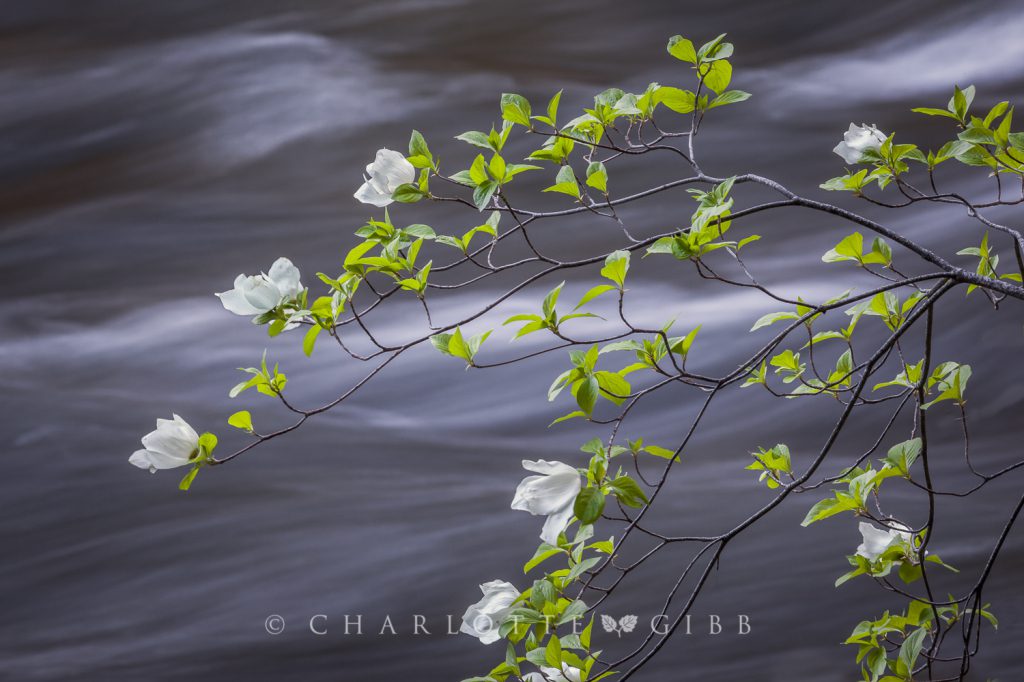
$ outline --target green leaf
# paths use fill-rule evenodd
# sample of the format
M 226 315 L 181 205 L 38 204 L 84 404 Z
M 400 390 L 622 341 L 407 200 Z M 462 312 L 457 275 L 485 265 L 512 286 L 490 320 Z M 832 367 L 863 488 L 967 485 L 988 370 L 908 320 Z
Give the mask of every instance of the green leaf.
M 911 467 L 918 457 L 922 449 L 922 438 L 915 438 L 895 445 L 888 450 L 887 456 L 884 461 L 890 464 L 904 475 L 908 475 Z
M 549 666 L 559 670 L 561 669 L 561 664 L 562 652 L 560 642 L 558 636 L 551 636 L 545 648 L 545 660 Z
M 631 477 L 623 475 L 616 478 L 610 483 L 611 490 L 616 496 L 620 502 L 627 506 L 634 507 L 638 507 L 642 506 L 648 502 L 647 496 L 640 486 Z
M 953 119 L 954 120 L 959 120 L 955 113 L 941 109 L 925 107 L 920 107 L 911 109 L 912 112 L 924 114 L 932 116 L 941 116 Z
M 697 64 L 697 58 L 696 51 L 692 42 L 688 39 L 684 38 L 680 35 L 675 35 L 668 40 L 667 51 L 675 58 L 688 63 Z
M 469 144 L 486 149 L 497 151 L 493 149 L 488 136 L 482 132 L 478 131 L 468 131 L 456 136 L 455 139 L 466 142 Z
M 303 344 L 303 351 L 306 356 L 311 356 L 314 349 L 314 346 L 318 336 L 323 329 L 319 324 L 314 324 L 307 332 L 304 337 Z
M 414 167 L 421 168 L 434 168 L 434 164 L 432 155 L 422 134 L 413 129 L 409 144 L 409 161 Z
M 415 184 L 407 183 L 399 186 L 392 195 L 393 199 L 401 203 L 415 203 L 422 199 L 427 195 Z
M 240 411 L 231 415 L 228 420 L 228 424 L 236 428 L 249 432 L 253 432 L 253 428 L 250 411 Z
M 693 92 L 673 87 L 661 87 L 656 92 L 654 96 L 655 102 L 664 105 L 671 110 L 682 114 L 691 113 L 696 107 L 696 98 Z
M 809 511 L 800 525 L 805 527 L 813 523 L 843 512 L 856 509 L 858 506 L 853 498 L 847 496 L 837 497 L 831 498 L 827 498 L 816 503 Z
M 858 232 L 854 232 L 843 239 L 832 249 L 824 254 L 821 260 L 828 263 L 833 262 L 851 261 L 860 263 L 862 259 L 863 247 L 863 235 Z
M 722 93 L 713 99 L 709 105 L 708 109 L 739 102 L 744 101 L 750 98 L 751 94 L 743 91 L 735 90 L 731 90 Z
M 555 307 L 561 291 L 565 284 L 565 281 L 563 281 L 548 293 L 545 297 L 542 303 L 542 311 L 545 319 L 549 320 L 553 320 L 555 316 Z
M 619 289 L 623 289 L 626 275 L 628 271 L 630 262 L 630 252 L 623 250 L 617 250 L 608 255 L 600 272 L 601 276 L 615 283 Z
M 179 489 L 185 491 L 190 489 L 191 485 L 198 473 L 200 467 L 197 465 L 190 470 L 179 483 Z
M 493 196 L 500 186 L 498 183 L 492 180 L 485 180 L 482 184 L 478 185 L 474 191 L 473 200 L 478 210 L 482 212 L 490 203 Z
M 565 578 L 566 582 L 571 582 L 601 561 L 601 557 L 591 557 L 580 562 L 573 566 Z M 566 618 L 564 612 L 562 618 Z
M 587 185 L 596 189 L 603 193 L 607 194 L 607 183 L 608 177 L 606 168 L 602 162 L 596 161 L 588 164 L 586 183 Z
M 923 646 L 924 637 L 927 635 L 927 628 L 920 628 L 915 630 L 907 636 L 900 648 L 898 659 L 908 673 L 913 670 Z
M 532 128 L 531 119 L 531 110 L 529 102 L 521 95 L 509 93 L 504 93 L 501 97 L 501 110 L 503 119 L 512 123 L 523 125 L 528 128 Z
M 198 442 L 201 456 L 211 456 L 216 447 L 218 442 L 217 436 L 210 432 L 206 432 L 199 437 Z
M 731 81 L 732 73 L 732 68 L 730 63 L 726 60 L 722 59 L 711 63 L 707 69 L 703 79 L 705 86 L 716 93 L 724 93 L 726 89 Z
M 595 405 L 599 394 L 599 386 L 597 378 L 593 374 L 582 379 L 577 390 L 576 397 L 577 402 L 583 412 L 588 416 L 592 414 Z
M 549 425 L 549 427 L 564 421 L 575 418 L 580 417 L 589 416 L 582 411 L 574 411 L 558 418 L 553 421 Z
M 524 574 L 528 573 L 534 568 L 549 558 L 557 554 L 564 553 L 561 549 L 551 546 L 543 542 L 538 548 L 532 558 L 524 565 L 523 570 Z
M 604 393 L 606 398 L 617 404 L 621 404 L 631 393 L 631 385 L 620 374 L 606 371 L 598 371 L 594 375 L 598 382 L 600 388 Z
M 581 198 L 579 187 L 572 169 L 569 165 L 561 167 L 556 177 L 555 184 L 543 190 L 543 192 L 556 192 L 566 194 L 577 199 Z
M 577 310 L 595 298 L 608 292 L 618 290 L 615 286 L 603 284 L 601 285 L 597 285 L 586 292 L 574 309 Z
M 758 319 L 750 331 L 754 331 L 760 328 L 771 325 L 780 320 L 795 320 L 800 318 L 800 315 L 790 312 L 777 312 L 767 314 Z
M 680 459 L 676 452 L 663 447 L 650 445 L 652 446 L 643 446 L 642 451 L 657 457 L 671 460 L 680 461 Z
M 557 129 L 557 113 L 561 95 L 563 90 L 559 90 L 550 100 L 547 107 L 547 116 L 534 116 L 533 118 L 549 125 Z
M 575 500 L 573 510 L 576 517 L 583 524 L 593 524 L 600 518 L 604 508 L 605 502 L 605 496 L 598 487 L 590 487 L 581 489 Z

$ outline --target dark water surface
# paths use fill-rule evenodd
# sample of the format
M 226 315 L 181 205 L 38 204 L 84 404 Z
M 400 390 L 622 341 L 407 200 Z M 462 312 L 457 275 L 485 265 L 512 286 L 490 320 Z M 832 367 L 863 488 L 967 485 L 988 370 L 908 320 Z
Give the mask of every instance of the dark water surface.
M 713 117 L 702 136 L 702 156 L 713 173 L 762 172 L 806 193 L 842 168 L 830 150 L 850 120 L 874 122 L 927 143 L 942 142 L 945 130 L 908 113 L 909 107 L 944 102 L 952 82 L 977 84 L 982 104 L 1024 95 L 1024 14 L 1015 2 L 798 3 L 562 2 L 77 2 L 6 2 L 0 12 L 0 371 L 3 480 L 0 486 L 0 678 L 14 680 L 453 680 L 481 673 L 502 654 L 467 637 L 446 637 L 444 619 L 477 598 L 476 584 L 499 577 L 526 585 L 517 568 L 532 551 L 541 521 L 507 510 L 523 457 L 575 460 L 575 447 L 598 432 L 580 425 L 544 429 L 563 407 L 544 402 L 544 389 L 566 360 L 546 355 L 531 368 L 468 373 L 426 349 L 409 354 L 346 406 L 218 471 L 203 472 L 189 496 L 176 492 L 177 472 L 152 477 L 126 463 L 140 436 L 171 411 L 221 434 L 223 450 L 239 442 L 222 423 L 231 410 L 248 408 L 268 427 L 282 417 L 254 398 L 227 404 L 226 391 L 268 345 L 290 376 L 297 400 L 309 406 L 335 395 L 363 371 L 329 352 L 305 361 L 294 338 L 275 341 L 223 310 L 211 292 L 227 289 L 237 272 L 265 269 L 279 254 L 292 257 L 312 286 L 316 270 L 332 272 L 369 210 L 352 199 L 362 168 L 381 145 L 402 150 L 412 126 L 424 131 L 452 169 L 471 157 L 450 136 L 491 123 L 501 91 L 519 91 L 539 103 L 563 86 L 565 112 L 611 84 L 637 92 L 651 81 L 681 85 L 682 69 L 663 52 L 669 34 L 709 37 L 728 30 L 737 46 L 735 86 L 756 96 Z M 838 645 L 857 621 L 899 604 L 868 584 L 830 585 L 860 538 L 849 518 L 803 530 L 797 524 L 812 501 L 801 495 L 730 548 L 697 607 L 693 636 L 675 638 L 651 667 L 650 680 L 839 682 L 856 678 L 852 653 Z M 692 444 L 690 462 L 666 492 L 654 522 L 671 534 L 720 532 L 769 499 L 742 470 L 754 445 L 787 442 L 804 462 L 821 443 L 835 405 L 784 402 L 732 391 Z M 1020 458 L 1021 307 L 1009 301 L 998 314 L 957 292 L 940 306 L 938 356 L 969 362 L 977 464 L 989 470 Z M 653 259 L 636 270 L 636 320 L 653 327 L 675 314 L 685 328 L 704 323 L 694 357 L 711 374 L 742 358 L 749 320 L 774 308 L 756 296 L 703 283 Z M 790 295 L 823 296 L 845 288 L 844 269 L 814 263 L 847 229 L 833 221 L 785 212 L 759 219 L 756 231 L 768 237 L 751 260 L 762 279 Z M 1018 474 L 941 513 L 933 549 L 968 573 L 978 570 L 1022 485 Z M 1003 623 L 978 660 L 978 679 L 1021 680 L 1024 542 L 1012 535 L 987 593 Z M 948 256 L 981 237 L 974 225 L 933 210 L 915 210 L 886 220 Z M 650 617 L 686 559 L 681 553 L 646 566 L 607 610 Z M 698 406 L 693 392 L 668 393 L 632 422 L 628 436 L 671 444 Z M 580 218 L 537 237 L 555 253 L 596 253 L 617 243 L 614 229 Z M 935 426 L 937 475 L 954 487 L 963 483 L 957 426 L 949 409 Z M 649 235 L 691 212 L 689 199 L 677 194 L 623 213 Z M 468 213 L 434 206 L 395 209 L 402 219 L 452 231 L 470 226 Z M 752 634 L 700 635 L 708 613 L 751 615 Z M 644 187 L 678 177 L 679 167 L 654 165 L 621 176 L 622 187 Z M 476 307 L 499 283 L 451 299 L 439 309 L 449 317 Z M 381 328 L 395 340 L 421 324 L 416 308 L 408 307 Z M 343 635 L 344 614 L 364 614 L 364 637 Z M 315 637 L 304 624 L 313 614 L 327 614 L 328 635 Z M 851 457 L 876 417 L 838 446 Z M 263 629 L 268 614 L 282 615 L 288 627 L 274 638 Z M 412 636 L 412 614 L 426 614 L 432 636 Z M 543 286 L 509 303 L 509 314 L 530 306 Z M 389 612 L 398 635 L 375 636 Z

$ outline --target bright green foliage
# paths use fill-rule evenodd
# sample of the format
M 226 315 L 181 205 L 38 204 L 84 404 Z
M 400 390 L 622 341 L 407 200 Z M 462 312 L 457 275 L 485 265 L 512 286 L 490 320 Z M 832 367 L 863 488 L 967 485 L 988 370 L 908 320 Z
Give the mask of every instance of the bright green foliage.
M 895 331 L 901 327 L 906 317 L 923 297 L 923 293 L 917 292 L 910 295 L 901 303 L 896 294 L 890 291 L 886 291 L 877 294 L 872 298 L 857 304 L 845 312 L 854 319 L 859 319 L 862 315 L 880 317 L 891 331 Z
M 972 372 L 970 365 L 964 365 L 954 362 L 944 362 L 937 367 L 927 381 L 927 389 L 929 394 L 936 392 L 938 396 L 920 407 L 926 409 L 939 402 L 952 400 L 962 407 L 965 403 L 964 391 Z
M 430 341 L 435 348 L 444 354 L 463 359 L 467 364 L 467 368 L 475 365 L 475 357 L 481 346 L 493 331 L 491 330 L 473 336 L 467 339 L 463 336 L 461 328 L 457 327 L 453 333 L 439 333 L 430 337 Z
M 892 264 L 892 251 L 885 241 L 877 237 L 873 240 L 870 251 L 865 253 L 863 249 L 863 234 L 856 232 L 845 238 L 834 248 L 821 257 L 824 262 L 833 262 L 852 261 L 861 266 L 872 264 L 879 264 L 887 267 Z
M 267 367 L 266 352 L 263 353 L 260 367 L 239 368 L 240 371 L 250 374 L 250 378 L 234 386 L 229 393 L 229 397 L 233 398 L 250 388 L 255 387 L 259 393 L 272 397 L 277 397 L 283 392 L 287 382 L 287 376 L 279 371 L 279 365 L 275 364 L 272 371 Z
M 521 321 L 526 323 L 516 332 L 514 339 L 536 331 L 547 329 L 553 333 L 558 334 L 560 326 L 571 319 L 597 317 L 594 313 L 584 313 L 574 312 L 595 298 L 614 289 L 614 287 L 603 285 L 591 289 L 583 296 L 572 312 L 561 316 L 557 313 L 556 306 L 565 283 L 564 281 L 546 295 L 542 303 L 540 315 L 530 314 L 519 314 L 511 316 L 503 322 L 503 326 Z
M 648 339 L 632 339 L 610 343 L 601 348 L 600 355 L 610 352 L 625 351 L 633 352 L 636 361 L 618 372 L 623 376 L 639 370 L 649 370 L 662 374 L 666 374 L 667 368 L 661 366 L 661 362 L 671 353 L 679 356 L 679 366 L 684 365 L 687 356 L 699 330 L 699 325 L 685 336 L 681 337 L 667 337 L 667 328 L 662 330 L 662 333 Z M 673 357 L 669 363 L 677 363 Z
M 784 485 L 784 477 L 792 478 L 792 468 L 789 448 L 784 444 L 778 444 L 770 449 L 759 448 L 757 452 L 751 454 L 756 461 L 749 465 L 745 469 L 761 472 L 758 480 L 765 483 L 769 489 L 774 489 Z
M 996 278 L 998 275 L 996 270 L 999 262 L 999 255 L 991 253 L 988 243 L 988 233 L 986 232 L 979 247 L 970 247 L 959 250 L 956 255 L 966 255 L 978 257 L 979 261 L 976 270 L 977 274 L 983 277 Z M 977 284 L 968 285 L 967 294 L 969 294 L 977 288 Z
M 234 427 L 250 433 L 253 431 L 253 427 L 251 415 L 249 411 L 240 411 L 231 415 L 228 420 L 228 424 Z
M 709 191 L 689 190 L 690 195 L 698 202 L 698 207 L 691 217 L 690 226 L 674 236 L 661 238 L 648 248 L 647 254 L 666 253 L 671 254 L 681 260 L 691 259 L 696 260 L 713 251 L 723 248 L 738 251 L 747 244 L 760 239 L 759 235 L 752 235 L 738 241 L 730 241 L 722 240 L 723 235 L 728 231 L 731 225 L 729 218 L 734 200 L 728 196 L 735 179 L 731 178 L 719 184 Z
M 493 211 L 486 222 L 473 228 L 466 232 L 460 237 L 442 235 L 436 236 L 436 242 L 454 247 L 467 254 L 469 250 L 470 243 L 476 234 L 485 234 L 489 235 L 493 238 L 497 238 L 497 230 L 501 214 L 497 211 Z
M 600 397 L 619 405 L 630 396 L 632 389 L 621 373 L 596 369 L 599 353 L 598 346 L 594 345 L 587 351 L 572 351 L 569 356 L 574 367 L 559 375 L 548 390 L 548 400 L 553 401 L 568 386 L 580 409 L 557 419 L 554 423 L 580 416 L 591 416 Z
M 904 365 L 904 370 L 897 375 L 892 381 L 884 382 L 875 385 L 872 390 L 893 386 L 900 386 L 906 388 L 916 388 L 921 380 L 921 375 L 924 361 L 922 360 L 913 365 Z
M 628 251 L 621 250 L 610 253 L 606 258 L 604 266 L 599 273 L 604 277 L 614 282 L 619 290 L 624 289 L 625 279 L 629 268 L 630 254 Z
M 565 194 L 573 197 L 577 199 L 581 198 L 580 189 L 576 178 L 571 166 L 566 165 L 560 168 L 556 176 L 554 184 L 542 191 L 547 192 L 555 192 Z

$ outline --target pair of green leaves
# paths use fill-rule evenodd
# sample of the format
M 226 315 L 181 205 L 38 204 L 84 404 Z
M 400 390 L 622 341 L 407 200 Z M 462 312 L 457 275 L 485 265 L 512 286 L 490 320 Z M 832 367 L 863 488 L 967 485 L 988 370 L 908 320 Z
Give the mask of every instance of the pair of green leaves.
M 217 436 L 210 432 L 206 432 L 199 436 L 197 449 L 190 461 L 193 463 L 192 467 L 179 483 L 179 489 L 183 491 L 189 490 L 201 467 L 207 464 L 211 457 L 218 442 Z
M 587 291 L 569 314 L 559 316 L 556 306 L 565 283 L 564 281 L 549 292 L 542 301 L 541 315 L 529 314 L 520 314 L 514 315 L 505 320 L 503 325 L 519 322 L 526 322 L 518 330 L 513 339 L 544 329 L 557 333 L 560 325 L 572 319 L 591 317 L 598 317 L 592 313 L 582 313 L 576 312 L 589 302 L 606 293 L 616 290 L 623 291 L 626 276 L 629 267 L 630 255 L 628 251 L 620 250 L 607 255 L 600 274 L 614 283 L 614 285 L 598 285 Z
M 759 481 L 764 482 L 769 489 L 775 489 L 781 486 L 783 477 L 792 475 L 792 465 L 790 452 L 788 446 L 784 444 L 777 444 L 769 449 L 758 448 L 757 453 L 750 453 L 756 461 L 746 467 L 747 470 L 760 471 Z
M 822 261 L 827 263 L 842 262 L 854 262 L 863 267 L 867 265 L 876 264 L 888 267 L 892 264 L 892 250 L 884 240 L 877 236 L 873 241 L 870 250 L 865 253 L 863 235 L 857 231 L 842 240 L 832 249 L 822 256 Z
M 587 351 L 572 351 L 569 356 L 574 366 L 557 377 L 548 390 L 548 400 L 553 401 L 568 386 L 580 409 L 556 419 L 552 424 L 576 417 L 591 417 L 599 396 L 620 405 L 632 392 L 630 384 L 618 373 L 595 369 L 599 354 L 598 346 L 594 345 Z
M 262 394 L 272 397 L 277 397 L 282 393 L 287 383 L 287 376 L 279 371 L 279 366 L 276 362 L 272 370 L 268 367 L 265 350 L 263 354 L 260 367 L 237 368 L 241 371 L 251 375 L 250 378 L 234 386 L 229 393 L 229 397 L 234 398 L 243 392 L 254 387 Z
M 604 509 L 607 496 L 614 495 L 623 506 L 638 507 L 648 503 L 648 497 L 641 487 L 631 478 L 627 475 L 621 475 L 603 484 L 583 488 L 577 496 L 573 508 L 575 517 L 583 524 L 592 524 L 600 518 Z
M 453 333 L 440 333 L 430 337 L 431 344 L 442 353 L 465 360 L 467 368 L 475 365 L 475 358 L 482 344 L 491 334 L 492 329 L 469 338 L 465 338 L 459 326 Z

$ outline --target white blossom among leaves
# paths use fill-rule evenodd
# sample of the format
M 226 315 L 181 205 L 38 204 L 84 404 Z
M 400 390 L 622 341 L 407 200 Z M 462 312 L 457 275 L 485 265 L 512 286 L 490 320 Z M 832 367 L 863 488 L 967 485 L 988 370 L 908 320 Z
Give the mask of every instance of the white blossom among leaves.
M 878 151 L 881 146 L 886 140 L 886 135 L 872 125 L 863 124 L 859 126 L 851 123 L 848 130 L 844 135 L 844 139 L 832 150 L 848 163 L 853 164 L 859 163 L 862 159 L 866 150 Z
M 170 469 L 190 464 L 199 450 L 199 436 L 195 430 L 175 413 L 172 420 L 156 419 L 157 429 L 142 437 L 141 441 L 144 447 L 131 455 L 129 462 L 137 467 L 148 469 L 154 473 L 159 469 Z
M 481 600 L 468 607 L 463 616 L 460 631 L 478 638 L 482 644 L 491 644 L 499 639 L 499 628 L 510 612 L 513 603 L 520 594 L 519 590 L 510 583 L 500 580 L 495 580 L 480 585 L 483 596 Z
M 515 510 L 526 511 L 533 515 L 543 515 L 547 517 L 540 536 L 543 541 L 557 547 L 559 534 L 567 527 L 573 517 L 573 504 L 581 488 L 580 473 L 574 468 L 558 461 L 550 462 L 544 460 L 530 461 L 525 459 L 522 463 L 523 468 L 541 475 L 527 477 L 518 485 L 511 508 Z
M 874 563 L 889 547 L 899 544 L 905 544 L 909 547 L 911 540 L 909 529 L 904 525 L 893 522 L 892 525 L 900 527 L 882 530 L 876 528 L 869 523 L 861 522 L 859 528 L 863 541 L 858 547 L 856 553 Z
M 361 202 L 380 207 L 386 206 L 394 202 L 393 195 L 400 185 L 415 182 L 415 168 L 401 153 L 384 148 L 377 151 L 374 162 L 366 167 L 366 176 L 364 184 L 355 192 L 354 197 Z
M 524 682 L 581 682 L 582 676 L 582 671 L 563 662 L 561 670 L 550 667 L 541 667 L 539 672 L 526 673 L 523 677 Z
M 282 257 L 276 260 L 271 267 L 269 273 L 256 275 L 241 274 L 236 277 L 233 290 L 216 294 L 226 309 L 234 314 L 246 316 L 258 316 L 275 309 L 282 304 L 295 298 L 303 291 L 299 271 L 288 258 Z

